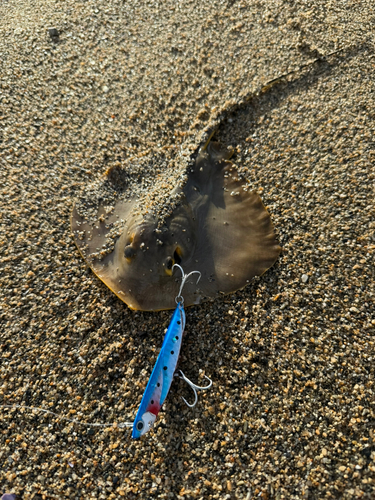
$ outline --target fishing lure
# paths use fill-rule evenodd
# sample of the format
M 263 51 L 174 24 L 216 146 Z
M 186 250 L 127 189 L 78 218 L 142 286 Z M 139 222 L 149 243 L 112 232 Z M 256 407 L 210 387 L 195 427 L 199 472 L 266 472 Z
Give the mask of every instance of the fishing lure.
M 182 273 L 182 280 L 179 292 L 175 299 L 177 306 L 174 312 L 165 336 L 161 349 L 142 398 L 133 426 L 132 437 L 136 439 L 148 432 L 153 425 L 169 391 L 174 377 L 181 347 L 186 320 L 184 306 L 184 300 L 181 294 L 186 281 L 192 274 L 197 273 L 200 275 L 199 271 L 193 271 L 186 275 L 181 267 L 177 263 L 171 268 L 178 267 Z M 212 381 L 207 377 L 210 385 L 203 387 L 194 384 L 180 371 L 177 375 L 187 382 L 193 390 L 195 395 L 195 402 L 191 405 L 183 398 L 184 402 L 190 407 L 196 406 L 197 398 L 197 390 L 204 390 L 211 387 Z
M 202 387 L 197 385 L 190 381 L 180 369 L 177 373 L 176 368 L 180 352 L 185 325 L 185 321 L 184 300 L 181 294 L 186 281 L 194 273 L 202 274 L 198 271 L 193 271 L 186 275 L 181 267 L 177 263 L 171 268 L 178 267 L 181 271 L 182 275 L 182 279 L 179 292 L 175 299 L 177 305 L 166 333 L 161 349 L 142 398 L 135 420 L 128 422 L 123 422 L 118 424 L 118 428 L 132 427 L 132 438 L 139 438 L 151 429 L 170 389 L 174 376 L 178 376 L 188 383 L 193 390 L 195 397 L 194 403 L 190 404 L 183 398 L 184 402 L 190 407 L 194 407 L 198 401 L 197 391 L 208 389 L 212 386 L 212 382 L 206 375 L 209 385 Z M 27 409 L 41 412 L 52 415 L 75 424 L 82 425 L 89 427 L 106 427 L 111 426 L 114 424 L 102 423 L 88 423 L 63 416 L 52 411 L 41 408 L 24 405 L 4 405 L 0 404 L 0 408 L 11 409 Z

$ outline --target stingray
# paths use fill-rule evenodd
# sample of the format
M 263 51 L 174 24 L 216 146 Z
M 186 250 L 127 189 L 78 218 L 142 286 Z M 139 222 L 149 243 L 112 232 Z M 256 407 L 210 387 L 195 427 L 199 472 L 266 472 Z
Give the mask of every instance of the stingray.
M 84 217 L 76 204 L 73 209 L 71 221 L 72 229 L 77 247 L 93 271 L 114 293 L 132 309 L 150 311 L 176 308 L 175 298 L 178 291 L 178 279 L 172 276 L 172 268 L 175 263 L 180 265 L 186 273 L 199 270 L 201 277 L 199 283 L 184 287 L 185 306 L 197 304 L 224 294 L 232 293 L 246 286 L 253 277 L 261 275 L 274 264 L 280 252 L 270 217 L 258 194 L 249 190 L 249 185 L 239 178 L 237 169 L 230 159 L 232 152 L 210 138 L 199 150 L 193 168 L 189 169 L 186 184 L 173 190 L 178 196 L 179 201 L 162 225 L 153 214 L 142 215 L 137 204 L 137 197 L 130 194 L 128 198 L 117 200 L 111 213 L 107 213 L 104 206 L 99 204 L 94 222 Z M 108 241 L 112 228 L 119 220 L 122 224 L 120 234 L 108 253 Z M 107 174 L 115 184 L 121 181 L 110 168 Z

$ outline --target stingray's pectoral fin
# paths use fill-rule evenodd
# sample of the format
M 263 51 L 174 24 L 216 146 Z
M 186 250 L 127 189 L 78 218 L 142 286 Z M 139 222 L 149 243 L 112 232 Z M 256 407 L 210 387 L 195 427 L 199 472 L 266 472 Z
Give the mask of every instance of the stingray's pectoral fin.
M 71 226 L 75 242 L 82 255 L 89 264 L 92 260 L 94 256 L 98 254 L 104 245 L 106 234 L 108 230 L 105 223 L 105 212 L 104 207 L 99 207 L 99 209 L 95 221 L 90 222 L 82 217 L 79 213 L 76 205 L 74 205 L 71 218 Z
M 99 205 L 97 213 L 93 216 L 89 216 L 85 217 L 80 214 L 76 204 L 74 205 L 71 218 L 71 226 L 76 245 L 89 264 L 95 260 L 100 260 L 104 255 L 108 255 L 114 247 L 116 237 L 120 236 L 124 224 L 132 205 L 132 200 L 129 199 L 124 201 L 120 201 L 113 207 L 106 209 L 103 205 Z
M 120 232 L 123 224 L 122 217 L 126 217 L 128 213 L 131 200 L 118 202 L 109 214 L 101 204 L 95 216 L 90 218 L 86 218 L 80 214 L 79 209 L 74 205 L 71 217 L 71 226 L 75 242 L 81 254 L 92 270 L 119 298 L 126 302 L 125 293 L 122 289 L 123 287 L 117 276 L 117 270 L 116 255 L 114 251 L 116 240 L 116 233 Z M 124 254 L 125 259 L 132 260 L 133 255 L 128 248 Z M 117 231 L 115 225 L 119 225 Z
M 136 238 L 140 236 L 138 223 L 133 221 L 144 220 L 138 216 L 138 209 L 135 217 L 132 211 L 137 201 L 135 197 L 119 201 L 113 206 L 99 206 L 97 211 L 93 210 L 88 200 L 82 200 L 74 206 L 71 218 L 71 225 L 76 245 L 87 263 L 99 279 L 115 294 L 133 310 L 155 310 L 175 307 L 176 283 L 167 273 L 160 274 L 157 263 L 162 270 L 162 259 L 156 255 L 158 249 L 164 250 L 165 244 L 155 242 L 159 236 L 154 236 L 153 226 L 149 232 L 154 238 L 142 232 L 142 239 Z M 177 244 L 172 250 L 170 258 L 171 262 L 166 263 L 171 269 L 175 261 L 180 259 L 180 249 Z M 129 229 L 129 218 L 132 222 L 133 231 Z M 165 283 L 166 292 L 162 291 Z
M 207 299 L 215 296 L 220 293 L 230 293 L 242 288 L 255 276 L 260 276 L 275 262 L 280 252 L 270 217 L 259 196 L 249 190 L 249 185 L 241 178 L 236 167 L 228 159 L 230 152 L 216 143 L 212 142 L 206 146 L 206 150 L 199 154 L 196 161 L 196 167 L 191 174 L 185 188 L 186 199 L 197 222 L 195 250 L 190 260 L 198 264 L 197 268 L 203 273 L 200 287 L 202 295 Z

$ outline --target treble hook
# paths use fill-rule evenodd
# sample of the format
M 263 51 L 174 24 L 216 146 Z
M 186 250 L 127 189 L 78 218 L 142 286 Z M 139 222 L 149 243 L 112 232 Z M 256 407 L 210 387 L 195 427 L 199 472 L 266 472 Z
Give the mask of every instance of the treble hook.
M 182 275 L 182 279 L 178 295 L 175 298 L 176 303 L 177 303 L 181 302 L 183 305 L 184 300 L 181 294 L 186 281 L 192 274 L 196 273 L 200 274 L 196 283 L 197 285 L 201 277 L 201 272 L 199 271 L 192 271 L 186 275 L 182 268 L 179 264 L 174 264 L 172 267 L 172 274 L 173 272 L 174 267 L 178 267 L 181 271 Z
M 186 382 L 187 382 L 194 392 L 195 398 L 195 400 L 193 404 L 189 404 L 184 397 L 181 397 L 187 406 L 191 408 L 195 407 L 196 404 L 198 400 L 197 390 L 204 390 L 209 389 L 212 385 L 212 381 L 209 377 L 205 376 L 206 379 L 209 380 L 209 385 L 202 387 L 204 386 L 198 386 L 191 381 L 191 380 L 186 377 L 182 370 L 178 370 L 180 372 L 175 374 L 178 376 Z

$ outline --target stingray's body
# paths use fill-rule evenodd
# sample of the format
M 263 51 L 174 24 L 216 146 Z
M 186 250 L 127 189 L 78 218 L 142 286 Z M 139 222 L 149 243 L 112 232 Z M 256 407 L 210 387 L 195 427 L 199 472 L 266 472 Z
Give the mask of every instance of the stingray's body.
M 161 227 L 156 217 L 151 215 L 142 216 L 135 208 L 135 199 L 129 198 L 124 201 L 118 201 L 111 215 L 105 215 L 104 207 L 99 207 L 97 219 L 93 224 L 81 217 L 75 206 L 72 216 L 72 228 L 77 246 L 94 272 L 112 291 L 132 309 L 145 310 L 175 309 L 175 297 L 179 287 L 172 275 L 173 263 L 179 263 L 186 273 L 197 270 L 202 274 L 198 287 L 185 287 L 184 294 L 185 305 L 198 304 L 221 293 L 230 293 L 242 288 L 255 276 L 260 276 L 276 261 L 280 251 L 269 215 L 257 194 L 249 191 L 245 181 L 239 180 L 235 166 L 229 160 L 231 154 L 217 143 L 208 141 L 200 150 L 185 186 L 177 190 L 181 201 Z M 112 225 L 120 217 L 124 222 L 123 230 L 111 253 L 100 257 L 100 249 L 106 245 L 106 239 Z

